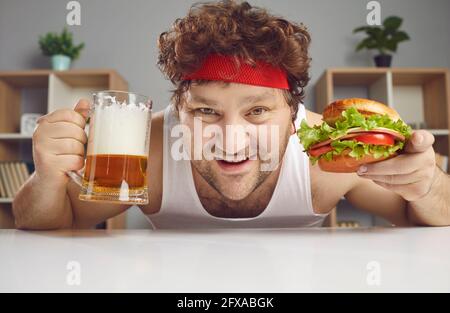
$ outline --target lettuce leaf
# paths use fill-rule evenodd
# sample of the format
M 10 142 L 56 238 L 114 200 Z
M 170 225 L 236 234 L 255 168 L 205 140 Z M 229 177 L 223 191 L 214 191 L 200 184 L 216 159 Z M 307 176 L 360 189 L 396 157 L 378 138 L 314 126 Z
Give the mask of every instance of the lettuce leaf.
M 393 121 L 386 113 L 385 115 L 375 114 L 368 117 L 365 117 L 354 108 L 352 107 L 341 113 L 343 118 L 335 123 L 335 127 L 333 127 L 324 122 L 320 125 L 316 125 L 312 127 L 308 125 L 305 119 L 303 119 L 297 133 L 303 146 L 306 150 L 311 146 L 317 143 L 330 139 L 335 139 L 343 135 L 347 134 L 348 130 L 359 127 L 365 130 L 369 130 L 380 127 L 387 128 L 399 132 L 407 139 L 412 135 L 412 128 L 401 120 Z
M 387 114 L 383 115 L 377 114 L 365 117 L 354 108 L 350 108 L 342 113 L 342 119 L 335 122 L 335 128 L 324 122 L 320 125 L 316 125 L 312 127 L 308 125 L 305 119 L 301 122 L 300 128 L 296 132 L 306 152 L 311 146 L 329 139 L 332 139 L 331 145 L 334 149 L 318 157 L 308 156 L 314 165 L 318 159 L 323 158 L 331 160 L 334 155 L 340 155 L 344 149 L 351 149 L 349 156 L 359 159 L 367 154 L 373 155 L 376 159 L 384 156 L 388 156 L 404 148 L 404 142 L 396 141 L 394 145 L 388 146 L 366 144 L 352 140 L 334 140 L 346 134 L 350 129 L 358 127 L 368 131 L 377 128 L 381 127 L 393 130 L 399 132 L 407 139 L 411 138 L 412 128 L 401 120 L 393 121 Z
M 351 140 L 341 140 L 343 141 L 336 140 L 331 143 L 333 150 L 326 153 L 322 155 L 317 157 L 309 156 L 310 159 L 313 165 L 321 158 L 331 161 L 334 155 L 339 155 L 346 149 L 350 149 L 350 156 L 357 159 L 361 159 L 365 155 L 372 155 L 376 159 L 383 157 L 387 157 L 402 149 L 403 149 L 405 142 L 397 141 L 393 146 L 378 145 L 366 144 L 358 142 Z

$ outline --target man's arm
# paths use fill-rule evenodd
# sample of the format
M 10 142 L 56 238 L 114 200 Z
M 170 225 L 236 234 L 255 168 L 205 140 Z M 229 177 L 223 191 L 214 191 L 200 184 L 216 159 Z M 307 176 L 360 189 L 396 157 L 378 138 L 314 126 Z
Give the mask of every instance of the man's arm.
M 391 191 L 378 185 L 372 181 L 359 178 L 355 178 L 354 185 L 352 189 L 345 195 L 346 199 L 353 205 L 362 210 L 381 217 L 398 226 L 418 225 L 427 226 L 450 226 L 450 177 L 436 166 L 436 178 L 433 183 L 430 190 L 426 195 L 419 199 L 414 201 L 407 201 L 393 191 Z
M 436 166 L 434 179 L 431 187 L 428 193 L 423 197 L 417 200 L 408 202 L 407 205 L 409 219 L 415 224 L 420 225 L 443 226 L 450 226 L 450 176 Z
M 377 185 L 372 181 L 359 178 L 355 173 L 352 189 L 345 194 L 345 198 L 354 206 L 361 210 L 383 218 L 396 226 L 407 226 L 411 225 L 407 213 L 407 201 L 395 193 Z
M 63 109 L 53 112 L 43 117 L 39 120 L 37 129 L 33 135 L 33 158 L 35 162 L 36 170 L 20 190 L 13 201 L 13 213 L 15 217 L 16 227 L 23 229 L 56 229 L 76 227 L 81 228 L 92 227 L 108 218 L 120 214 L 130 206 L 83 202 L 78 199 L 80 188 L 65 173 L 70 170 L 78 170 L 83 167 L 84 145 L 87 140 L 84 130 L 85 121 L 89 107 L 89 102 L 81 99 L 74 110 Z
M 15 197 L 13 203 L 13 212 L 15 219 L 16 227 L 22 229 L 48 229 L 71 228 L 73 221 L 72 210 L 69 197 L 66 191 L 66 184 L 60 182 L 56 180 L 46 179 L 35 173 L 31 175 L 28 181 L 24 184 Z
M 439 226 L 450 226 L 449 208 L 450 198 L 450 189 L 449 176 L 436 166 L 434 151 L 432 147 L 434 138 L 430 132 L 420 130 L 413 133 L 412 137 L 408 141 L 404 153 L 392 159 L 362 166 L 358 172 L 358 176 L 373 184 L 358 182 L 350 193 L 352 197 L 358 202 L 358 206 L 363 207 L 368 206 L 372 207 L 381 206 L 380 202 L 386 201 L 383 197 L 391 193 L 395 194 L 404 199 L 404 211 L 405 217 L 409 224 L 414 225 Z M 375 185 L 387 190 L 376 199 L 363 200 L 375 190 Z M 374 204 L 364 204 L 374 200 Z
M 78 199 L 80 187 L 68 178 L 65 183 L 58 180 L 51 180 L 42 178 L 34 172 L 29 180 L 21 189 L 15 198 L 13 204 L 13 210 L 17 227 L 21 229 L 46 230 L 55 229 L 80 228 L 91 228 L 109 218 L 113 217 L 122 213 L 128 209 L 130 205 L 118 205 L 106 203 L 100 203 L 84 202 Z

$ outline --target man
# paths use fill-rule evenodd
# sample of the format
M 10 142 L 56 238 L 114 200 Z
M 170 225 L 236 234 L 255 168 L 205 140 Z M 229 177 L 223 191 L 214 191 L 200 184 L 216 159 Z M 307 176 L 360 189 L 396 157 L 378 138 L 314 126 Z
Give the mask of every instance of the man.
M 416 131 L 406 145 L 405 153 L 393 159 L 361 167 L 357 174 L 337 174 L 325 172 L 310 164 L 295 134 L 299 121 L 305 118 L 310 125 L 321 124 L 321 115 L 306 110 L 302 104 L 304 94 L 303 89 L 307 84 L 310 59 L 308 53 L 310 37 L 303 25 L 292 23 L 246 3 L 225 1 L 194 6 L 186 17 L 175 22 L 171 30 L 159 35 L 159 67 L 174 85 L 173 102 L 166 110 L 155 114 L 152 121 L 148 176 L 151 202 L 141 208 L 156 228 L 243 227 L 291 227 L 320 225 L 324 218 L 343 196 L 359 209 L 381 216 L 396 225 L 450 225 L 450 178 L 436 166 L 433 148 L 434 137 L 426 131 Z M 69 180 L 66 172 L 83 168 L 84 145 L 87 139 L 84 130 L 89 102 L 81 99 L 73 110 L 59 110 L 42 117 L 33 137 L 33 153 L 36 171 L 15 198 L 13 206 L 17 227 L 28 229 L 88 228 L 125 211 L 129 206 L 83 202 L 78 199 L 79 187 Z M 214 159 L 176 159 L 172 149 L 177 142 L 170 130 L 181 123 L 194 133 L 195 121 L 201 122 L 201 145 L 213 138 L 204 131 L 211 125 L 223 131 L 222 141 L 226 141 L 228 126 L 253 126 L 257 129 L 276 127 L 277 131 L 273 137 L 278 144 L 266 149 L 264 160 L 261 153 L 250 155 L 252 146 L 250 135 L 226 147 L 213 140 Z M 263 170 L 263 165 L 278 160 L 270 170 Z M 234 64 L 238 64 L 238 71 L 227 74 Z M 258 150 L 263 146 L 258 142 Z

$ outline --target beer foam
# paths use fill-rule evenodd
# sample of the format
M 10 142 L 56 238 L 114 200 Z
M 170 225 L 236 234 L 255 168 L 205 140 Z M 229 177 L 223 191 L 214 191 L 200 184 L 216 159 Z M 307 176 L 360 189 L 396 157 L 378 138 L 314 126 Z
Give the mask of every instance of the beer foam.
M 95 111 L 91 122 L 89 134 L 88 155 L 101 154 L 112 154 L 142 156 L 148 156 L 149 126 L 151 115 L 151 109 L 143 103 L 136 103 L 132 101 L 128 103 L 121 103 L 116 101 L 115 97 L 105 96 L 104 99 L 111 100 L 106 103 L 99 102 L 95 107 Z

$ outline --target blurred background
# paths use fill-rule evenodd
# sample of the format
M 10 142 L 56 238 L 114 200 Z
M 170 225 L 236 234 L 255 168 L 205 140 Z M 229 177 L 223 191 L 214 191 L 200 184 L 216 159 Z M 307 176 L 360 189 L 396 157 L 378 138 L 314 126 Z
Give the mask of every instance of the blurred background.
M 86 46 L 78 60 L 74 62 L 73 68 L 115 68 L 128 82 L 130 91 L 150 95 L 153 99 L 157 110 L 164 108 L 169 102 L 170 83 L 164 80 L 156 66 L 157 54 L 156 42 L 160 33 L 168 29 L 176 18 L 184 16 L 191 5 L 199 1 L 179 0 L 157 0 L 153 1 L 139 0 L 126 1 L 120 0 L 81 0 L 81 26 L 67 26 L 73 33 L 75 42 L 84 42 Z M 361 37 L 352 34 L 353 28 L 365 24 L 368 11 L 365 7 L 369 1 L 361 0 L 275 0 L 258 1 L 254 0 L 251 4 L 268 8 L 272 12 L 283 16 L 290 20 L 303 23 L 309 28 L 312 38 L 310 54 L 312 58 L 311 81 L 305 104 L 308 108 L 313 108 L 314 99 L 311 89 L 315 82 L 327 67 L 372 66 L 371 52 L 355 52 L 355 47 Z M 38 41 L 39 36 L 49 31 L 60 32 L 66 24 L 66 4 L 70 1 L 52 0 L 0 0 L 0 70 L 14 70 L 49 67 L 49 60 L 39 52 Z M 419 0 L 380 0 L 382 18 L 396 14 L 404 19 L 403 27 L 413 39 L 400 45 L 393 61 L 393 66 L 406 67 L 450 67 L 450 1 L 446 0 L 423 1 Z
M 0 73 L 0 83 L 4 81 L 6 90 L 20 88 L 22 110 L 20 114 L 33 112 L 36 97 L 47 98 L 39 110 L 43 113 L 61 105 L 70 106 L 75 103 L 53 103 L 62 101 L 73 102 L 77 96 L 104 85 L 101 79 L 109 79 L 109 87 L 116 74 L 128 82 L 128 90 L 151 96 L 154 101 L 154 111 L 162 110 L 169 102 L 171 85 L 163 77 L 156 66 L 157 54 L 156 42 L 160 33 L 168 29 L 176 18 L 184 16 L 194 1 L 157 0 L 153 1 L 137 0 L 81 0 L 81 26 L 67 26 L 66 17 L 69 11 L 66 6 L 69 1 L 53 0 L 0 0 Z M 312 58 L 311 81 L 306 91 L 305 107 L 318 112 L 326 102 L 339 96 L 354 95 L 372 97 L 393 105 L 396 92 L 398 106 L 401 116 L 410 114 L 411 110 L 404 106 L 411 98 L 420 97 L 419 101 L 411 105 L 422 110 L 418 116 L 412 116 L 410 122 L 418 128 L 434 128 L 439 138 L 438 149 L 443 156 L 448 155 L 448 69 L 450 65 L 450 0 L 381 0 L 381 19 L 394 15 L 403 18 L 402 27 L 411 39 L 400 43 L 392 61 L 392 68 L 422 68 L 426 70 L 409 73 L 384 71 L 380 72 L 372 71 L 376 51 L 366 50 L 356 52 L 355 48 L 364 37 L 363 33 L 353 34 L 355 28 L 366 25 L 367 0 L 274 0 L 248 1 L 253 5 L 266 7 L 272 12 L 293 21 L 302 22 L 307 26 L 312 38 L 310 53 Z M 51 68 L 50 58 L 41 53 L 38 42 L 40 36 L 50 32 L 60 33 L 65 26 L 73 35 L 74 43 L 85 43 L 78 59 L 71 64 L 71 70 L 84 69 L 94 71 L 98 69 L 114 69 L 114 73 L 98 72 L 86 80 L 92 82 L 91 90 L 79 82 L 83 77 L 68 78 L 61 74 L 55 82 L 44 83 L 42 73 L 35 77 L 34 70 Z M 5 145 L 3 151 L 11 151 L 10 145 L 19 147 L 21 151 L 14 154 L 16 159 L 30 162 L 30 149 L 27 135 L 5 135 L 14 132 L 1 125 L 8 122 L 0 119 L 0 145 Z M 378 223 L 372 216 L 360 216 L 349 209 L 343 204 L 341 225 L 363 225 Z M 148 227 L 148 223 L 138 210 L 131 210 L 128 214 L 126 224 L 129 228 Z M 51 97 L 45 89 L 62 83 L 78 89 L 71 97 L 65 97 L 63 92 L 55 91 Z M 340 87 L 318 86 L 326 70 Z M 7 154 L 0 149 L 0 161 L 14 161 Z M 27 71 L 27 79 L 19 75 L 20 71 Z M 3 200 L 3 207 L 7 210 L 9 200 Z M 429 102 L 429 110 L 423 107 Z M 448 165 L 448 158 L 442 162 Z M 20 142 L 14 142 L 16 136 Z M 438 109 L 440 116 L 435 116 Z

